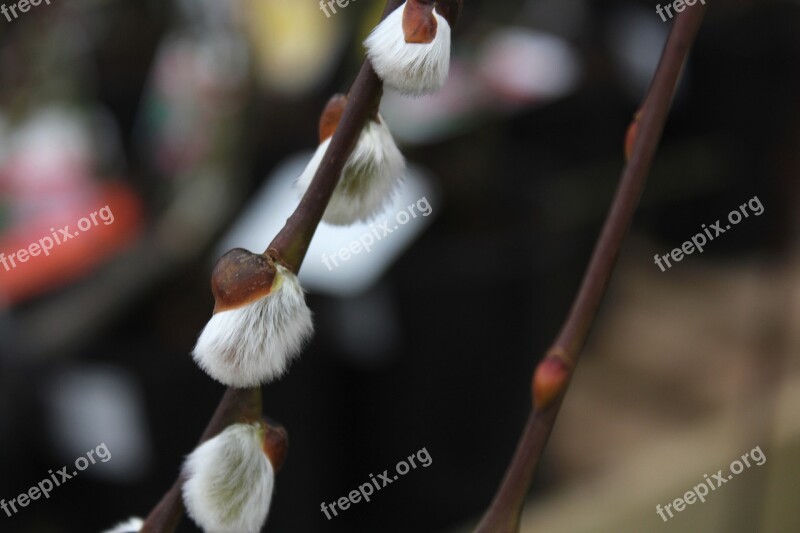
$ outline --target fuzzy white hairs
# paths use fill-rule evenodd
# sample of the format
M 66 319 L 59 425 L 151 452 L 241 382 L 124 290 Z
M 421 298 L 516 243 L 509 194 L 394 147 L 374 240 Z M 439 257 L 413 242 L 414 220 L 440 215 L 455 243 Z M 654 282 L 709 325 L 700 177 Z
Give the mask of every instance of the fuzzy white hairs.
M 237 308 L 219 312 L 213 315 L 200 335 L 192 355 L 199 366 L 213 378 L 226 385 L 239 388 L 254 387 L 283 376 L 292 360 L 298 356 L 303 346 L 313 333 L 313 324 L 311 312 L 306 303 L 304 293 L 295 275 L 281 265 L 276 265 L 277 271 L 270 293 L 266 296 Z
M 111 529 L 105 531 L 102 533 L 139 533 L 144 523 L 142 519 L 135 517 L 131 517 L 130 519 L 122 523 L 118 524 Z
M 218 435 L 202 444 L 187 457 L 183 467 L 184 482 L 182 492 L 188 515 L 207 533 L 259 533 L 266 521 L 274 487 L 275 475 L 273 467 L 263 449 L 265 428 L 261 423 L 231 425 Z
M 391 199 L 405 173 L 405 161 L 382 117 L 378 116 L 376 121 L 370 118 L 361 133 L 355 148 L 346 162 L 340 179 L 323 216 L 323 221 L 333 225 L 348 225 L 361 221 L 366 221 L 380 213 Z M 297 188 L 304 192 L 310 184 L 331 141 L 331 137 L 323 141 L 297 181 Z
M 387 16 L 371 33 L 364 42 L 368 56 L 376 72 L 387 86 L 407 95 L 419 96 L 436 92 L 444 85 L 449 73 L 451 37 L 450 23 L 433 8 L 433 12 L 436 22 L 435 36 L 430 43 L 407 43 L 403 25 L 404 13 L 410 3 L 407 1 Z

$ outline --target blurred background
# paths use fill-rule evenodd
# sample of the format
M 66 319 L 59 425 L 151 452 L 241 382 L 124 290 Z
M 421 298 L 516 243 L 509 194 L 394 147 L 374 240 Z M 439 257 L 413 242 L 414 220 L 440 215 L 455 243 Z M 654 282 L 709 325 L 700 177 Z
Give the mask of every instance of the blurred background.
M 213 307 L 208 277 L 216 259 L 230 246 L 266 247 L 298 199 L 291 184 L 316 147 L 318 116 L 331 93 L 346 91 L 364 57 L 361 42 L 379 17 L 384 2 L 361 0 L 326 16 L 315 0 L 73 0 L 40 4 L 10 21 L 0 16 L 0 251 L 7 256 L 68 226 L 77 236 L 15 266 L 0 264 L 0 497 L 9 500 L 104 442 L 111 455 L 10 517 L 0 512 L 0 532 L 98 532 L 132 515 L 145 516 L 173 482 L 184 456 L 192 450 L 224 390 L 195 366 L 189 354 Z M 366 231 L 320 229 L 301 273 L 317 325 L 314 340 L 286 378 L 265 388 L 265 414 L 285 425 L 292 441 L 265 530 L 278 532 L 469 531 L 486 508 L 508 463 L 530 407 L 530 374 L 556 332 L 573 298 L 624 163 L 623 135 L 647 87 L 669 28 L 648 0 L 468 0 L 454 36 L 451 78 L 440 94 L 413 101 L 387 92 L 381 110 L 412 167 L 408 182 L 387 217 L 424 197 L 432 215 L 413 219 L 370 251 L 327 269 L 321 259 Z M 556 532 L 683 531 L 800 532 L 796 495 L 800 460 L 800 216 L 800 4 L 796 1 L 743 0 L 711 7 L 689 61 L 630 237 L 530 496 L 522 530 Z M 665 524 L 654 511 L 758 445 L 767 458 Z M 425 446 L 434 461 L 328 521 L 319 504 L 333 501 Z M 756 196 L 765 207 L 664 273 L 652 261 Z M 114 222 L 83 223 L 105 206 Z M 179 531 L 196 530 L 186 518 Z

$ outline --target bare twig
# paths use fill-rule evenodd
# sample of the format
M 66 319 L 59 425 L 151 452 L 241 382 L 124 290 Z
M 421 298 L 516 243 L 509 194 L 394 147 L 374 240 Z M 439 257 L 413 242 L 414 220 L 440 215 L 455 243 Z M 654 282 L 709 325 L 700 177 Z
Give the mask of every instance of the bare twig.
M 638 131 L 630 161 L 623 171 L 614 200 L 600 235 L 579 291 L 561 331 L 540 366 L 557 361 L 564 372 L 563 379 L 551 380 L 556 386 L 550 395 L 534 389 L 534 408 L 529 417 L 511 463 L 492 503 L 475 531 L 479 533 L 511 533 L 519 531 L 519 522 L 522 509 L 532 478 L 555 422 L 567 388 L 610 279 L 625 236 L 630 226 L 659 142 L 680 74 L 705 14 L 706 6 L 698 4 L 679 13 L 667 41 L 651 85 L 642 105 Z

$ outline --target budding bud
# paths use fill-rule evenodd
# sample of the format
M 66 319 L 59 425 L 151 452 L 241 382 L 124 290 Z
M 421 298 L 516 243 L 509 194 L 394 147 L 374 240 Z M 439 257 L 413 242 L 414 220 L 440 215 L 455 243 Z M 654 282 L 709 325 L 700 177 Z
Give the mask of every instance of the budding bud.
M 268 457 L 275 471 L 278 472 L 282 467 L 285 461 L 288 450 L 288 435 L 286 431 L 282 426 L 271 424 L 264 424 L 265 430 L 263 450 Z
M 544 409 L 549 406 L 554 399 L 565 390 L 569 381 L 570 373 L 570 366 L 563 358 L 558 355 L 551 354 L 539 363 L 534 374 L 533 385 L 533 393 L 534 407 L 539 410 Z
M 356 145 L 345 164 L 340 179 L 323 216 L 323 221 L 335 225 L 348 225 L 361 221 L 366 221 L 378 214 L 391 199 L 405 172 L 405 161 L 382 117 L 378 114 L 368 119 L 358 139 Z M 320 138 L 321 144 L 297 181 L 298 189 L 305 191 L 310 185 L 327 150 L 346 105 L 346 97 L 337 94 L 330 101 L 324 111 L 320 120 Z
M 225 311 L 236 308 L 268 295 L 272 288 L 276 272 L 276 267 L 269 257 L 253 253 L 238 247 L 226 253 L 217 263 L 212 274 L 212 293 L 215 299 L 214 313 Z
M 449 74 L 451 29 L 460 11 L 463 0 L 407 0 L 404 4 L 393 11 L 377 26 L 364 42 L 368 56 L 376 72 L 386 85 L 402 93 L 417 96 L 437 92 L 444 84 Z
M 406 43 L 423 44 L 431 43 L 435 39 L 438 24 L 436 18 L 433 14 L 433 2 L 423 2 L 411 0 L 405 4 L 403 14 L 402 25 Z
M 340 122 L 347 103 L 347 97 L 342 94 L 336 94 L 330 98 L 320 118 L 319 133 L 319 139 L 321 143 L 332 137 Z
M 281 435 L 285 437 L 285 430 L 271 428 L 262 421 L 250 424 L 233 424 L 216 436 L 202 444 L 187 457 L 183 467 L 184 482 L 182 492 L 188 515 L 204 530 L 215 533 L 256 533 L 262 530 L 267 518 L 274 488 L 275 468 L 265 450 L 265 436 L 273 432 L 271 439 L 278 440 Z
M 199 366 L 215 379 L 228 386 L 242 388 L 258 386 L 283 375 L 294 358 L 298 356 L 303 345 L 313 333 L 313 324 L 310 311 L 306 304 L 303 291 L 295 275 L 267 255 L 260 255 L 241 249 L 234 249 L 221 258 L 214 270 L 212 278 L 212 291 L 215 297 L 214 314 L 200 335 L 192 355 Z
M 633 148 L 638 136 L 639 122 L 641 113 L 639 110 L 635 115 L 627 130 L 625 138 L 625 144 L 624 148 L 626 161 L 629 161 L 633 153 Z

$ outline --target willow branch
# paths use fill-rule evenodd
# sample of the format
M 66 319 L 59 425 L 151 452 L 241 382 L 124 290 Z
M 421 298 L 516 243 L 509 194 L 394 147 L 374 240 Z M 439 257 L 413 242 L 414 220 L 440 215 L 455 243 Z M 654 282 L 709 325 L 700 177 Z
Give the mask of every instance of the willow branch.
M 273 240 L 268 249 L 274 250 L 287 268 L 297 273 L 303 261 L 311 241 L 338 182 L 345 164 L 356 143 L 368 117 L 377 111 L 384 86 L 366 58 L 348 94 L 348 101 L 340 122 L 334 133 L 329 146 L 312 181 L 297 207 L 282 229 Z M 402 4 L 404 0 L 388 0 L 382 19 Z
M 534 383 L 534 407 L 529 417 L 511 463 L 491 504 L 477 528 L 475 533 L 511 533 L 519 531 L 519 522 L 524 502 L 534 473 L 554 425 L 566 391 L 608 285 L 625 236 L 630 226 L 655 154 L 682 69 L 706 12 L 706 5 L 696 4 L 679 14 L 670 33 L 652 82 L 641 108 L 637 134 L 631 157 L 623 172 L 610 210 L 599 237 L 578 293 L 566 320 L 542 364 L 557 362 L 564 373 L 551 397 L 536 390 L 538 383 Z
M 268 247 L 293 273 L 299 271 L 310 243 L 339 180 L 345 164 L 356 143 L 368 117 L 377 110 L 382 92 L 382 84 L 367 58 L 363 64 L 348 96 L 348 104 L 312 182 L 303 196 L 299 204 L 282 229 Z M 231 388 L 227 389 L 199 442 L 204 442 L 221 432 L 229 425 L 244 419 L 254 419 L 260 417 L 262 407 L 261 392 L 259 388 L 243 390 Z M 140 532 L 145 533 L 171 533 L 175 531 L 184 512 L 181 491 L 183 480 L 179 477 L 148 516 Z M 388 0 L 382 19 L 402 4 L 402 0 Z

